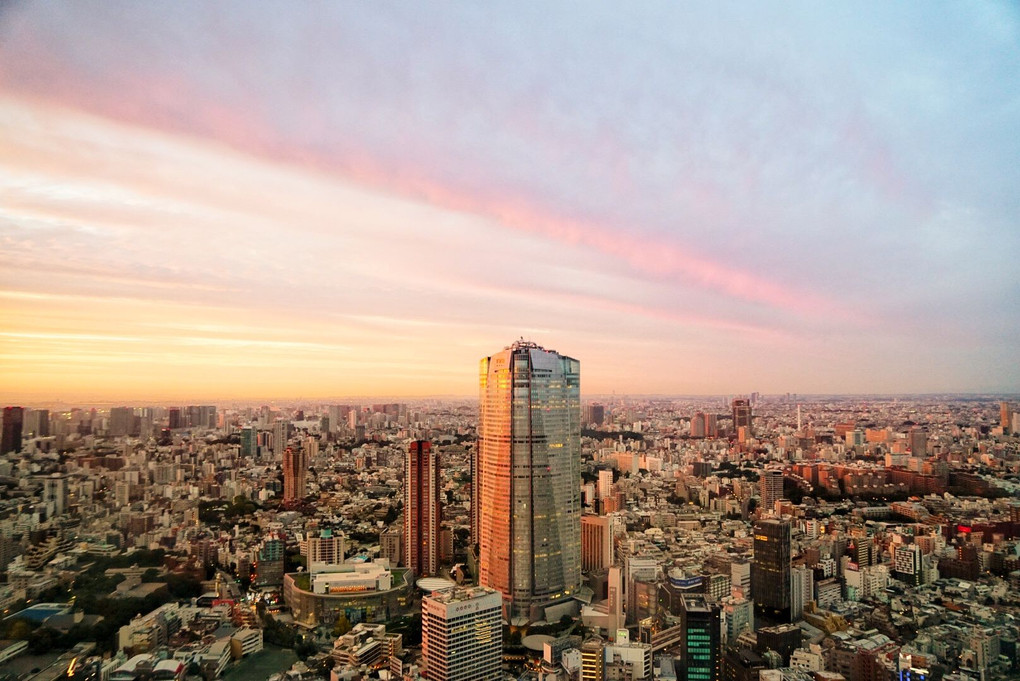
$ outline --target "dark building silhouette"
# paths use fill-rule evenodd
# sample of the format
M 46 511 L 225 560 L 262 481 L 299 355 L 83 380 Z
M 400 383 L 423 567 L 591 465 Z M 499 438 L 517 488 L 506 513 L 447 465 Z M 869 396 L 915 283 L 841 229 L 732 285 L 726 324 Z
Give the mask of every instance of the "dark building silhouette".
M 751 588 L 754 595 L 756 615 L 775 622 L 790 622 L 791 564 L 791 525 L 787 520 L 767 519 L 756 523 L 754 527 L 754 556 L 751 568 Z
M 21 407 L 10 406 L 4 408 L 3 414 L 2 435 L 2 440 L 0 440 L 0 454 L 6 454 L 12 452 L 19 452 L 22 445 L 22 439 L 24 416 L 24 409 Z
M 798 624 L 786 624 L 770 627 L 763 627 L 758 629 L 757 634 L 756 652 L 762 655 L 771 650 L 779 654 L 783 659 L 784 665 L 789 665 L 791 654 L 801 646 L 802 632 Z
M 737 398 L 732 401 L 733 432 L 738 434 L 740 427 L 746 427 L 748 435 L 752 433 L 752 415 L 750 401 L 744 398 Z

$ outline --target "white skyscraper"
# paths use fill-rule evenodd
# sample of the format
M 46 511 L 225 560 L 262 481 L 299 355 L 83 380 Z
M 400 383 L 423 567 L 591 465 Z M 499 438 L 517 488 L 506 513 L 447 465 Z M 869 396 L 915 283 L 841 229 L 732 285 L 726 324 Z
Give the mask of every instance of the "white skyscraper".
M 502 592 L 508 616 L 542 619 L 541 606 L 570 598 L 577 591 L 581 576 L 580 416 L 579 361 L 522 340 L 481 362 L 479 439 L 474 461 L 473 527 L 479 548 L 479 583 Z
M 502 624 L 501 620 L 502 598 L 498 592 L 482 587 L 456 587 L 432 593 L 422 599 L 422 648 L 425 676 L 430 681 L 497 681 L 502 679 Z

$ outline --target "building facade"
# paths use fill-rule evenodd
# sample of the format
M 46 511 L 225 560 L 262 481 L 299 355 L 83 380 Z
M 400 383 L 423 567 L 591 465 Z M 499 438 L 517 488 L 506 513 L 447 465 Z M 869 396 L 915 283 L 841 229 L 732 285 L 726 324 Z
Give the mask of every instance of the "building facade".
M 473 462 L 473 527 L 478 547 L 479 583 L 501 592 L 508 616 L 542 619 L 542 606 L 571 598 L 579 588 L 581 573 L 580 418 L 579 361 L 521 340 L 501 352 L 481 360 L 479 439 Z
M 497 681 L 502 679 L 502 629 L 501 616 L 503 600 L 499 592 L 482 587 L 456 587 L 451 589 L 434 592 L 422 599 L 422 647 L 424 674 L 429 681 Z
M 441 514 L 438 452 L 433 451 L 430 442 L 417 440 L 411 442 L 405 460 L 404 493 L 404 538 L 403 542 L 404 558 L 403 564 L 413 570 L 417 576 L 433 576 L 439 573 L 440 530 Z
M 284 501 L 294 501 L 302 498 L 306 495 L 308 464 L 308 458 L 307 454 L 301 445 L 285 448 L 283 453 Z

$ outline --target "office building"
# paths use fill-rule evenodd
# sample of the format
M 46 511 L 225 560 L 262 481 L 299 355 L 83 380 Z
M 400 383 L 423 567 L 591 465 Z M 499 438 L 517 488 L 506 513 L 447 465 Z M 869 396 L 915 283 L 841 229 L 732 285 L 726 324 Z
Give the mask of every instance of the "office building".
M 796 622 L 802 619 L 805 606 L 814 599 L 814 574 L 813 570 L 803 565 L 791 567 L 791 596 L 790 611 L 791 619 Z
M 296 445 L 292 447 L 288 447 L 284 450 L 283 457 L 284 492 L 283 501 L 292 501 L 301 499 L 305 496 L 308 467 L 308 459 L 307 454 L 302 446 Z
M 108 424 L 108 432 L 111 437 L 121 437 L 133 434 L 133 426 L 135 417 L 133 409 L 126 407 L 114 407 L 110 409 L 110 414 Z
M 438 574 L 439 562 L 441 510 L 440 501 L 440 482 L 438 452 L 432 450 L 431 442 L 416 440 L 411 442 L 405 459 L 404 492 L 404 566 L 409 568 L 418 576 L 430 576 Z
M 756 615 L 780 622 L 789 622 L 791 598 L 791 526 L 788 521 L 773 519 L 766 519 L 756 522 L 754 528 L 754 553 L 751 568 L 751 588 L 756 605 Z
M 605 415 L 605 406 L 598 404 L 589 404 L 584 406 L 584 416 L 583 421 L 586 426 L 599 426 L 603 424 Z
M 894 577 L 916 587 L 922 583 L 923 567 L 923 552 L 918 544 L 905 544 L 896 547 L 894 557 Z
M 1000 425 L 1006 432 L 1011 430 L 1013 418 L 1013 409 L 1009 402 L 1004 401 L 1000 403 Z
M 2 437 L 0 437 L 0 455 L 12 452 L 20 452 L 22 444 L 23 425 L 24 417 L 24 408 L 15 406 L 4 407 L 3 413 L 2 430 Z
M 473 528 L 477 531 L 479 583 L 502 592 L 508 617 L 544 619 L 543 606 L 571 598 L 579 587 L 581 574 L 580 421 L 579 361 L 521 340 L 501 352 L 481 360 L 479 439 L 474 458 Z
M 737 398 L 732 401 L 732 408 L 733 430 L 734 434 L 739 433 L 741 427 L 746 428 L 746 432 L 749 437 L 753 433 L 752 424 L 752 415 L 750 401 L 744 398 Z
M 502 625 L 501 621 L 502 599 L 500 592 L 482 587 L 456 587 L 434 592 L 422 599 L 422 648 L 424 677 L 431 681 L 498 681 L 502 679 Z
M 611 517 L 588 514 L 581 516 L 582 544 L 581 556 L 582 566 L 582 571 L 586 572 L 602 570 L 609 567 L 613 563 L 614 549 L 614 542 L 613 521 Z
M 783 483 L 784 475 L 782 470 L 778 469 L 765 469 L 761 474 L 759 481 L 759 486 L 761 501 L 761 509 L 763 514 L 769 514 L 775 512 L 775 502 L 784 498 Z
M 681 624 L 681 649 L 679 659 L 683 671 L 682 681 L 718 681 L 720 661 L 720 641 L 721 627 L 719 606 L 709 602 L 701 595 L 688 594 L 681 597 L 679 613 Z
M 48 437 L 50 434 L 49 410 L 45 409 L 33 409 L 25 415 L 23 431 L 31 437 Z
M 696 438 L 713 438 L 718 437 L 717 414 L 707 414 L 703 412 L 698 412 L 691 418 L 690 436 Z
M 253 427 L 246 427 L 240 430 L 240 456 L 248 458 L 254 458 L 257 452 L 258 445 L 257 440 L 257 430 Z

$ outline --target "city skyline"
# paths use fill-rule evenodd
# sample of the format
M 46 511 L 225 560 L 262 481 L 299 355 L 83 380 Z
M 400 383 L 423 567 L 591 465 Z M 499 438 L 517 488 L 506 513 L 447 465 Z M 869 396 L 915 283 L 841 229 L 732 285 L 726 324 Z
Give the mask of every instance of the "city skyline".
M 622 16 L 609 5 L 491 6 L 302 8 L 281 4 L 154 5 L 20 2 L 0 10 L 0 336 L 1 398 L 10 403 L 324 398 L 340 395 L 471 395 L 477 355 L 522 336 L 585 361 L 584 394 L 845 394 L 1018 393 L 1019 281 L 1010 257 L 1020 246 L 1015 226 L 1020 88 L 1015 81 L 1020 18 L 1010 4 L 941 5 L 938 10 L 871 4 L 853 8 L 649 5 Z

